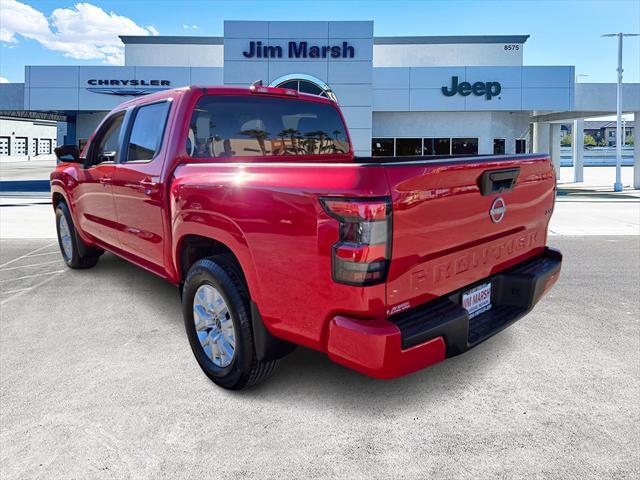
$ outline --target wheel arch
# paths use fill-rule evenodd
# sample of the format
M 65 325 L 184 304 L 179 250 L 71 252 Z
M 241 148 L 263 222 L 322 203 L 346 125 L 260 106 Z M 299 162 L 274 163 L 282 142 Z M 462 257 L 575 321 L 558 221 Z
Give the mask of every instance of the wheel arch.
M 256 354 L 259 361 L 277 360 L 291 353 L 295 348 L 294 344 L 274 336 L 266 326 L 259 310 L 256 298 L 257 283 L 254 278 L 255 274 L 251 266 L 247 267 L 247 263 L 243 263 L 239 256 L 226 244 L 210 237 L 194 234 L 186 234 L 181 237 L 177 243 L 176 260 L 176 270 L 180 277 L 180 285 L 184 281 L 191 266 L 200 259 L 217 255 L 226 255 L 231 259 L 233 271 L 239 275 L 249 291 L 250 316 L 252 325 L 252 332 Z
M 65 191 L 57 185 L 53 184 L 51 186 L 51 196 L 53 209 L 55 210 L 60 203 L 65 203 L 70 210 L 72 208 L 68 199 Z
M 255 301 L 259 295 L 259 289 L 257 283 L 256 274 L 250 254 L 246 245 L 231 247 L 229 242 L 222 241 L 212 234 L 206 234 L 200 233 L 185 233 L 179 237 L 175 243 L 174 256 L 174 263 L 180 285 L 184 281 L 191 266 L 198 260 L 215 255 L 228 255 L 248 289 L 251 299 Z

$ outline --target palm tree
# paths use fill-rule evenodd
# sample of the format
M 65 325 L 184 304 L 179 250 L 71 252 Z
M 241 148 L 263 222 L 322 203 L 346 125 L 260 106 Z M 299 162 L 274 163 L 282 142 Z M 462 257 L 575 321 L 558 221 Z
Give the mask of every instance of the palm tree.
M 260 150 L 263 156 L 267 154 L 265 143 L 265 139 L 269 137 L 270 133 L 263 130 L 257 129 L 251 129 L 247 130 L 240 131 L 240 134 L 251 137 L 255 138 L 258 142 Z
M 284 140 L 284 136 L 289 136 L 291 143 L 291 148 L 297 155 L 298 151 L 297 141 L 293 141 L 300 138 L 299 136 L 300 132 L 298 130 L 291 128 L 280 131 L 279 136 Z M 285 152 L 287 149 L 285 145 Z
M 322 153 L 326 148 L 324 144 L 325 139 L 328 137 L 327 133 L 321 130 L 316 131 L 307 132 L 306 135 L 307 139 L 319 140 L 319 142 L 318 153 Z M 315 152 L 315 146 L 314 148 L 314 154 Z

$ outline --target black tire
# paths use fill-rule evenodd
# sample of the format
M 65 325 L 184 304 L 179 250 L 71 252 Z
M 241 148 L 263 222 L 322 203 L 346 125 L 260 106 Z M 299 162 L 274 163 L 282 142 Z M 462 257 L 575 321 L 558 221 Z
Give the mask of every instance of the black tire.
M 98 249 L 86 246 L 76 232 L 72 217 L 66 204 L 62 202 L 57 205 L 55 212 L 56 216 L 56 226 L 58 242 L 62 256 L 67 266 L 74 269 L 85 269 L 90 268 L 96 265 L 103 251 Z M 67 254 L 63 245 L 63 241 L 61 237 L 61 218 L 64 218 L 68 227 L 69 235 L 71 242 L 71 255 Z
M 241 390 L 257 384 L 269 376 L 278 364 L 278 360 L 258 361 L 255 350 L 249 303 L 249 296 L 242 277 L 225 256 L 216 256 L 198 260 L 189 270 L 184 285 L 182 298 L 183 314 L 187 336 L 195 358 L 206 375 L 217 385 L 230 390 Z M 206 284 L 211 285 L 221 294 L 229 309 L 235 332 L 235 350 L 230 365 L 223 367 L 217 366 L 207 355 L 198 338 L 194 321 L 194 299 L 198 288 Z

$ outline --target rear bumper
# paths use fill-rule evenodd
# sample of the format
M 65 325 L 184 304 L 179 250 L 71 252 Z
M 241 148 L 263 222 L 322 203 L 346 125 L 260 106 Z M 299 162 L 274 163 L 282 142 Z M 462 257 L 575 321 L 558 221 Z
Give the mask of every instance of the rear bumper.
M 560 251 L 547 248 L 541 255 L 521 263 L 490 277 L 417 307 L 385 319 L 371 320 L 361 320 L 338 316 L 330 321 L 327 349 L 329 357 L 334 361 L 371 376 L 379 378 L 393 378 L 413 372 L 465 351 L 490 337 L 526 315 L 559 278 L 562 260 Z M 488 282 L 492 284 L 492 309 L 471 319 L 461 305 L 462 294 L 476 285 Z

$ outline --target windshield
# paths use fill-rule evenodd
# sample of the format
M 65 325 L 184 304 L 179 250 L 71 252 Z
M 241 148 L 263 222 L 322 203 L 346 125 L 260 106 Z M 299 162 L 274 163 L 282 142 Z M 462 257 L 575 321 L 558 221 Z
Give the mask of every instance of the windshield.
M 257 96 L 217 96 L 212 95 L 202 97 L 195 106 L 190 123 L 186 145 L 187 153 L 193 157 L 238 157 L 341 154 L 349 152 L 349 144 L 345 127 L 337 110 L 333 105 L 315 102 Z

